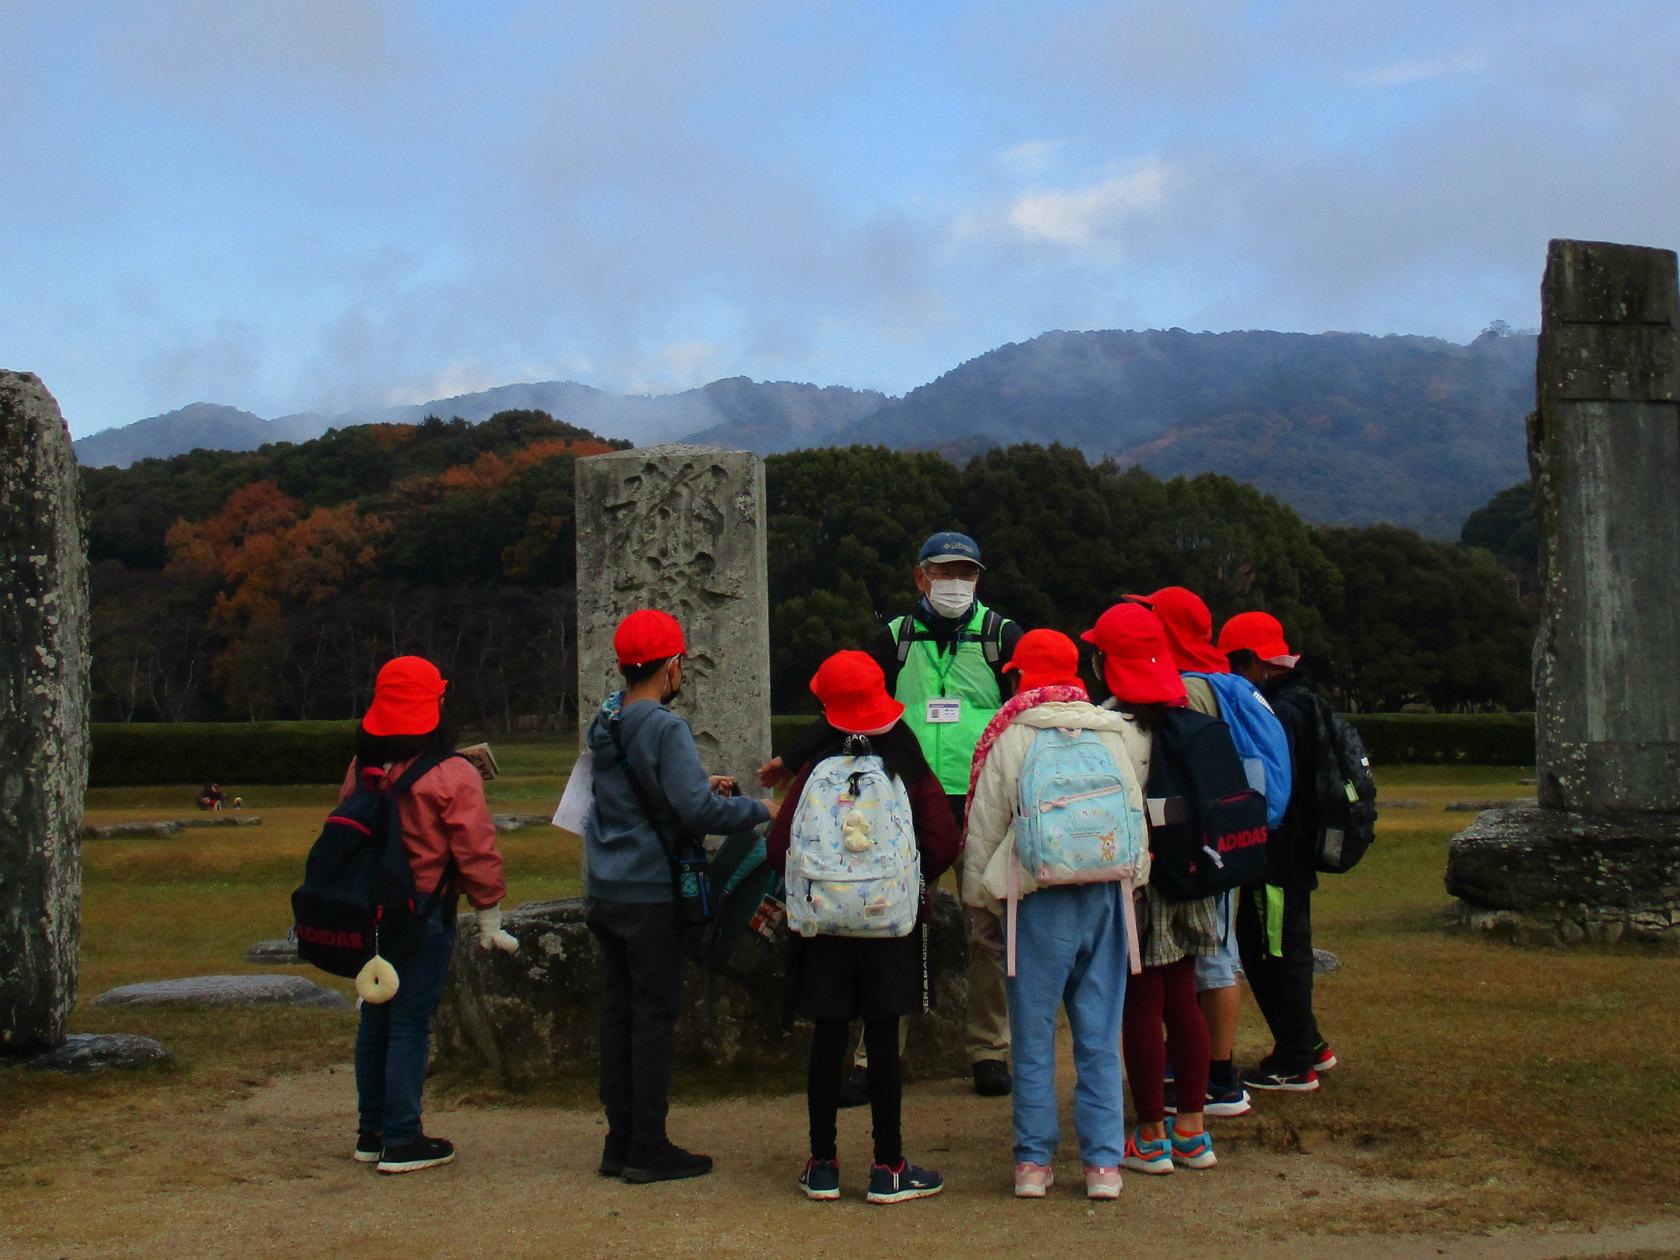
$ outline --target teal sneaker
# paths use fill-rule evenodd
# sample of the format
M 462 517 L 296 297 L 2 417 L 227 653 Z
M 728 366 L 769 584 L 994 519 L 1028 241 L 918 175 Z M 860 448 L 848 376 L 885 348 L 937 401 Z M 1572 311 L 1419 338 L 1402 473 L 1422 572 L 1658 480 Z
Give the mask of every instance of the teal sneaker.
M 838 1160 L 818 1160 L 812 1157 L 807 1163 L 798 1180 L 799 1185 L 809 1199 L 822 1201 L 835 1200 L 840 1197 Z
M 871 1169 L 867 1201 L 874 1204 L 888 1204 L 936 1195 L 944 1189 L 943 1179 L 937 1171 L 918 1168 L 902 1158 L 896 1168 L 873 1163 Z
M 1125 1168 L 1151 1175 L 1167 1175 L 1175 1171 L 1170 1142 L 1166 1137 L 1153 1140 L 1142 1138 L 1140 1129 L 1134 1129 L 1127 1137 L 1121 1164 Z
M 1181 1135 L 1173 1124 L 1168 1124 L 1168 1132 L 1170 1136 L 1171 1159 L 1174 1164 L 1191 1169 L 1204 1169 L 1213 1167 L 1217 1163 L 1210 1135 L 1205 1131 L 1192 1135 Z

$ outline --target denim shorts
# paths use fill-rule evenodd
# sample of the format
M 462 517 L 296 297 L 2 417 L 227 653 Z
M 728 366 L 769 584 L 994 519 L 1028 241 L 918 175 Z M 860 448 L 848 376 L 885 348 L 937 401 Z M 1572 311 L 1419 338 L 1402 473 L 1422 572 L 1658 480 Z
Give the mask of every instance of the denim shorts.
M 1220 947 L 1215 954 L 1195 957 L 1195 982 L 1197 991 L 1202 992 L 1233 987 L 1240 969 L 1238 961 L 1238 947 L 1233 923 L 1234 893 L 1228 892 L 1220 897 L 1217 910 L 1220 926 Z

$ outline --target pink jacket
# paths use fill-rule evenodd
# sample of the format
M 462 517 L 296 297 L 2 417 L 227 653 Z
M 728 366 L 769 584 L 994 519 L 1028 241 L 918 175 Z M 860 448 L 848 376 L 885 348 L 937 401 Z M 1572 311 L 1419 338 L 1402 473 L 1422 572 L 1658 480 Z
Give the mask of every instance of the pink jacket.
M 487 805 L 479 772 L 466 760 L 453 756 L 420 777 L 396 802 L 417 891 L 425 893 L 436 891 L 449 857 L 453 857 L 457 873 L 457 886 L 476 910 L 493 907 L 507 895 L 502 858 L 497 847 L 495 826 Z M 344 780 L 339 800 L 345 799 L 355 787 L 355 766 L 353 761 Z M 386 781 L 395 782 L 411 762 L 391 765 Z

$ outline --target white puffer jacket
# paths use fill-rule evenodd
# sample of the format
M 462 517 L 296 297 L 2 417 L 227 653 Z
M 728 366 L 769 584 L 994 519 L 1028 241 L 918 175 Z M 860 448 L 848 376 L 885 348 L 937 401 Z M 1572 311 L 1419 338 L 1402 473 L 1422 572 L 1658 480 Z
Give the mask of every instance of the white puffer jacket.
M 993 744 L 976 786 L 968 816 L 961 885 L 963 902 L 1001 914 L 1008 887 L 1009 864 L 1016 861 L 1013 840 L 1014 818 L 1019 779 L 1029 747 L 1038 730 L 1056 727 L 1097 730 L 1118 765 L 1130 764 L 1135 780 L 1133 806 L 1144 809 L 1143 787 L 1148 777 L 1151 735 L 1129 715 L 1080 702 L 1060 702 L 1038 705 L 1019 714 Z M 1038 889 L 1032 872 L 1021 869 L 1019 887 L 1023 896 Z M 1149 855 L 1145 849 L 1139 886 L 1147 882 Z

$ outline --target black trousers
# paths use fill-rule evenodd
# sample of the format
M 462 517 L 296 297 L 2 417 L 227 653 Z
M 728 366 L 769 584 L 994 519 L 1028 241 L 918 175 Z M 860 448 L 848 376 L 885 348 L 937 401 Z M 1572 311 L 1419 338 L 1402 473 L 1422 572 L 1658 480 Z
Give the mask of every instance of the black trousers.
M 873 1129 L 874 1163 L 895 1167 L 902 1158 L 901 1112 L 902 1084 L 898 1046 L 898 1018 L 864 1019 L 863 1024 Z M 843 1071 L 850 1046 L 848 1021 L 836 1019 L 816 1019 L 814 1029 L 807 1084 L 811 1153 L 814 1159 L 831 1160 L 837 1157 L 837 1113 Z
M 1237 941 L 1244 974 L 1274 1039 L 1273 1060 L 1277 1070 L 1300 1074 L 1312 1066 L 1321 1037 L 1313 1008 L 1313 952 L 1310 909 L 1311 889 L 1285 886 L 1282 890 L 1281 920 L 1267 914 L 1268 897 L 1278 897 L 1277 886 L 1245 885 L 1240 891 L 1236 919 Z M 1273 946 L 1280 948 L 1280 954 L 1272 953 Z
M 665 1142 L 669 1092 L 675 1057 L 675 1029 L 681 1005 L 685 960 L 671 903 L 631 904 L 590 899 L 586 906 L 586 924 L 601 946 L 602 990 L 600 1009 L 600 1098 L 608 1119 L 608 1142 L 615 1146 L 656 1147 Z

